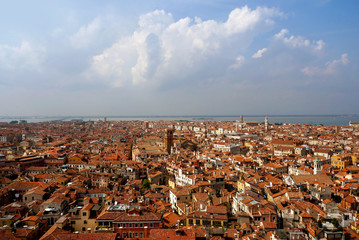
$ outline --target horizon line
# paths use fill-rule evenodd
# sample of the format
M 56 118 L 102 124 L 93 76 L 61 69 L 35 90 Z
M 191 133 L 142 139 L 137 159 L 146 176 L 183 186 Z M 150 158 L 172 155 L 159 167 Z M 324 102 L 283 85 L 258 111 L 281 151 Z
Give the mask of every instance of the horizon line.
M 0 116 L 0 119 L 13 118 L 105 118 L 103 117 L 110 118 L 155 118 L 162 117 L 166 118 L 181 117 L 200 117 L 198 118 L 205 117 L 242 117 L 240 116 L 247 117 L 303 117 L 341 117 L 346 116 L 359 117 L 359 114 L 247 114 L 234 114 L 212 115 L 197 115 L 178 114 L 174 115 L 33 115 L 15 116 L 17 115 L 9 116 Z

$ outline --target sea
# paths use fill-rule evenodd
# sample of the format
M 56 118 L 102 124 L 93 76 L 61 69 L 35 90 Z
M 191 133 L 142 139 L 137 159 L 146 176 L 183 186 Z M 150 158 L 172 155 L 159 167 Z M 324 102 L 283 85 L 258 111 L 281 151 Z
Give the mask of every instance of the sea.
M 107 121 L 127 121 L 131 120 L 148 121 L 170 120 L 181 121 L 234 121 L 240 120 L 240 115 L 225 115 L 217 116 L 219 115 L 194 116 L 179 116 L 168 116 L 165 115 L 161 116 L 16 116 L 12 117 L 6 116 L 0 116 L 0 122 L 7 122 L 25 120 L 29 123 L 34 123 L 54 121 L 70 121 L 74 120 L 79 121 L 95 121 L 102 120 L 106 117 Z M 283 124 L 287 123 L 292 124 L 306 124 L 332 126 L 336 125 L 339 126 L 345 126 L 349 125 L 349 122 L 359 122 L 359 114 L 355 114 L 353 115 L 267 115 L 270 124 Z M 243 115 L 244 121 L 257 121 L 261 124 L 265 119 L 265 115 Z

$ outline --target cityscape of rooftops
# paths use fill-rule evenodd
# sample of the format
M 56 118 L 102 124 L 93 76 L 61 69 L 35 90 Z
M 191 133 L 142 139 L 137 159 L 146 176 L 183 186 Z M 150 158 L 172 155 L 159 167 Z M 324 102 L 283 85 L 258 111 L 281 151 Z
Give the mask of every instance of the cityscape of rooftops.
M 0 239 L 43 240 L 127 239 L 150 240 L 160 239 L 227 240 L 272 240 L 359 239 L 359 109 L 358 100 L 359 26 L 358 1 L 310 0 L 297 1 L 233 0 L 197 0 L 69 1 L 15 0 L 2 2 L 0 11 Z

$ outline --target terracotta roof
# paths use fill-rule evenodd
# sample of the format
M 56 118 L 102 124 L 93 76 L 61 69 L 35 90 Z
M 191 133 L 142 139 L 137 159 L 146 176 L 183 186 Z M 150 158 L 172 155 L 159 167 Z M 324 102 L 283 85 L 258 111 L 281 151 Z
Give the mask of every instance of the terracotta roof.
M 333 185 L 333 182 L 328 175 L 324 174 L 320 174 L 316 175 L 291 175 L 292 178 L 297 185 L 306 184 L 306 183 L 313 184 L 317 182 L 318 183 L 330 185 Z
M 193 239 L 194 240 L 196 239 L 195 232 L 193 229 L 188 229 L 151 229 L 150 234 L 150 239 L 162 240 L 163 239 L 184 240 L 189 240 Z
M 97 240 L 101 239 L 102 240 L 116 240 L 117 236 L 117 233 L 70 233 L 66 234 L 59 234 L 56 236 L 58 240 Z
M 177 223 L 181 218 L 181 217 L 177 215 L 177 214 L 173 212 L 168 212 L 170 213 L 165 213 L 163 216 L 164 223 L 166 227 L 170 227 Z

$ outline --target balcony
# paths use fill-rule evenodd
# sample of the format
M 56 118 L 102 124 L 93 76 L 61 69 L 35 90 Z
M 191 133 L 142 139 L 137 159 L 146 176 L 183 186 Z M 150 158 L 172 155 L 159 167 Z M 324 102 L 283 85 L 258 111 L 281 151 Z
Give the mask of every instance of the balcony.
M 99 226 L 95 227 L 95 232 L 113 232 L 114 230 L 113 226 Z

